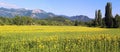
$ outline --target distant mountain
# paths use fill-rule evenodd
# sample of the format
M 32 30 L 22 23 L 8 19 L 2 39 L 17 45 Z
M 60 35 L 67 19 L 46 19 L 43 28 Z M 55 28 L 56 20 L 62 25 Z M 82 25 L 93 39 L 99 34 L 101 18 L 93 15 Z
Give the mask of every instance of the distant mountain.
M 78 15 L 80 16 L 73 16 L 68 18 L 73 21 L 77 20 L 83 22 L 88 22 L 92 20 L 92 19 L 87 16 L 83 15 Z
M 55 15 L 56 14 L 45 12 L 44 10 L 38 9 L 30 10 L 22 8 L 18 9 L 10 8 L 5 8 L 1 7 L 0 10 L 0 16 L 9 17 L 13 17 L 17 15 L 22 16 L 28 16 L 36 18 L 41 18 L 54 17 Z
M 78 20 L 76 21 L 87 22 L 92 21 L 92 19 L 87 16 L 83 15 L 71 16 L 71 17 L 64 15 L 58 15 L 66 18 L 67 18 L 72 21 Z
M 5 8 L 1 7 L 0 10 L 0 16 L 7 17 L 13 17 L 17 15 L 20 16 L 29 16 L 33 18 L 46 19 L 47 18 L 48 19 L 52 19 L 50 18 L 54 19 L 51 17 L 55 17 L 59 16 L 64 17 L 59 19 L 63 20 L 67 18 L 70 20 L 75 21 L 76 20 L 84 22 L 88 22 L 92 20 L 93 19 L 91 19 L 88 17 L 84 15 L 74 16 L 70 17 L 65 15 L 56 15 L 52 13 L 50 13 L 40 9 L 28 10 L 30 9 L 21 8 L 17 9 L 11 8 Z M 59 18 L 54 18 L 57 19 Z

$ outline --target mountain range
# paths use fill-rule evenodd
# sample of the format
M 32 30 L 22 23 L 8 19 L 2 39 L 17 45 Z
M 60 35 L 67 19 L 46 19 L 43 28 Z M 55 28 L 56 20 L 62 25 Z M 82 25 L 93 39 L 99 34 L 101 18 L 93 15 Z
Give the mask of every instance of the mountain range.
M 53 13 L 44 11 L 45 10 L 37 9 L 32 10 L 23 8 L 16 9 L 12 8 L 7 8 L 1 7 L 0 10 L 0 16 L 7 17 L 13 17 L 17 15 L 20 16 L 29 16 L 33 18 L 37 18 L 41 19 L 50 18 L 58 16 L 61 16 L 69 19 L 73 21 L 78 20 L 79 21 L 88 22 L 92 20 L 92 19 L 84 15 L 72 16 L 71 17 L 64 15 L 57 15 Z

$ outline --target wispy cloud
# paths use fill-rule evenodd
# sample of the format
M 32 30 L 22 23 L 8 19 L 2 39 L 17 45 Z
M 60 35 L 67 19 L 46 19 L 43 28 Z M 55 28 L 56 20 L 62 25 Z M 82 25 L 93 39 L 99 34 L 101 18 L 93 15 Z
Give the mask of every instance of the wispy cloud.
M 0 7 L 4 7 L 11 8 L 20 8 L 16 5 L 4 2 L 0 2 Z

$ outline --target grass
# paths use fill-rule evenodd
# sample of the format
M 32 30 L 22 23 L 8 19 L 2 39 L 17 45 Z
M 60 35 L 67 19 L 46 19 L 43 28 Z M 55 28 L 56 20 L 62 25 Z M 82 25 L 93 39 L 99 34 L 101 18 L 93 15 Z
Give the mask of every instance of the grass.
M 87 27 L 75 26 L 0 26 L 0 52 L 119 52 L 120 46 L 120 33 L 119 35 L 120 29 L 114 29 L 98 28 Z

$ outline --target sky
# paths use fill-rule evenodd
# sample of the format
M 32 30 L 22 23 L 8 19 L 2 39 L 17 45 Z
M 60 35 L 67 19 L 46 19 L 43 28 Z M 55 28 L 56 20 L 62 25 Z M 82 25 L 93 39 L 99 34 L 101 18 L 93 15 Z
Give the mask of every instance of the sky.
M 102 13 L 102 14 L 104 18 L 105 10 L 105 6 L 107 2 L 111 2 L 112 3 L 113 15 L 114 17 L 116 14 L 120 14 L 120 0 L 0 0 L 0 7 L 13 8 L 19 8 L 34 9 L 41 9 L 47 12 L 51 12 L 58 15 L 63 15 L 72 16 L 81 15 L 85 15 L 91 18 L 94 18 L 95 14 L 95 10 L 96 10 L 100 9 Z

